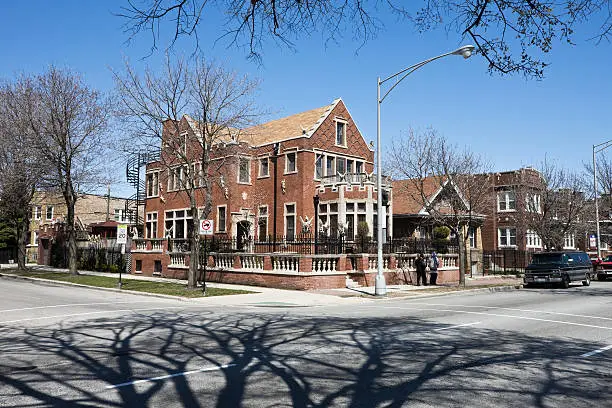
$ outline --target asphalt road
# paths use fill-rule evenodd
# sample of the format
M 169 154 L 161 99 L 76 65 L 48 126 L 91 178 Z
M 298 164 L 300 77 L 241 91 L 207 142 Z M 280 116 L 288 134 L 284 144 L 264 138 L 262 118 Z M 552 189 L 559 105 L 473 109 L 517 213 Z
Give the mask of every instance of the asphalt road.
M 508 292 L 464 294 L 414 299 L 404 298 L 322 306 L 292 307 L 257 304 L 234 306 L 207 305 L 206 301 L 180 301 L 92 290 L 50 286 L 0 279 L 0 406 L 13 407 L 166 407 L 378 407 L 612 407 L 612 282 L 593 282 L 591 287 L 573 286 L 569 289 L 526 289 Z

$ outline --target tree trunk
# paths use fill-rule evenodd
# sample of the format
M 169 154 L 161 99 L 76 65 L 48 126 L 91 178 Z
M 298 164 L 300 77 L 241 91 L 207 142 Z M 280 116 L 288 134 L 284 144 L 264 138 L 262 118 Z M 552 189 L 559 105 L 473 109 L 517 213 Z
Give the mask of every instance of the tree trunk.
M 465 287 L 465 249 L 466 247 L 463 233 L 460 228 L 457 232 L 458 243 L 459 249 L 458 259 L 459 269 L 459 282 L 460 286 Z
M 17 240 L 17 250 L 18 248 L 17 258 L 18 270 L 24 270 L 26 263 L 26 249 L 28 234 L 28 224 L 27 220 L 18 222 L 16 230 Z
M 77 249 L 75 229 L 75 201 L 70 193 L 65 193 L 64 196 L 67 207 L 67 214 L 65 226 L 67 235 L 68 255 L 68 268 L 71 275 L 78 275 L 77 266 Z

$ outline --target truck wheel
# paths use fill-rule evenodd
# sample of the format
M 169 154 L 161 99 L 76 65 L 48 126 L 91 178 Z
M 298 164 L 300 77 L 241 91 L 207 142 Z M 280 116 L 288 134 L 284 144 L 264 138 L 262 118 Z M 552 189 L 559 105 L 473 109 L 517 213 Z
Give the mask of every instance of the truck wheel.
M 589 273 L 586 273 L 585 276 L 585 280 L 582 281 L 583 286 L 590 286 L 590 283 L 591 281 Z
M 562 284 L 561 282 L 561 287 L 565 289 L 568 289 L 570 285 L 570 281 L 569 277 L 565 276 L 563 279 Z
M 606 280 L 606 276 L 604 275 L 598 275 L 598 277 L 597 277 L 599 281 L 604 281 Z

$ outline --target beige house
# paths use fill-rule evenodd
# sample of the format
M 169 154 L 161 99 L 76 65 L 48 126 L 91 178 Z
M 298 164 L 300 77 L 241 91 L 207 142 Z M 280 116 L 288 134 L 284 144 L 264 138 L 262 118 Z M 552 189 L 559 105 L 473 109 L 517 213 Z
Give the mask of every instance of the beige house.
M 29 236 L 26 253 L 26 263 L 38 263 L 38 258 L 41 233 L 46 236 L 57 228 L 54 228 L 65 221 L 67 209 L 63 196 L 58 193 L 36 192 L 31 205 L 31 216 L 29 228 Z M 114 221 L 125 223 L 129 221 L 125 215 L 125 199 L 103 195 L 87 194 L 80 194 L 75 205 L 75 222 L 78 239 L 89 239 L 88 227 L 92 224 L 108 221 Z

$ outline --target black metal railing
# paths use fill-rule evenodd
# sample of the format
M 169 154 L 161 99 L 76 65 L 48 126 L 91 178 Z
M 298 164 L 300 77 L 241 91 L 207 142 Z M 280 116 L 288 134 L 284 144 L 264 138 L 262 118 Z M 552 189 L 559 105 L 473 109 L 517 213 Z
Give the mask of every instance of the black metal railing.
M 4 248 L 0 248 L 0 264 L 7 264 L 11 260 L 17 263 L 17 248 L 15 247 L 8 247 Z
M 248 238 L 238 239 L 234 237 L 223 237 L 215 236 L 205 239 L 208 252 L 237 252 L 270 253 L 278 252 L 304 254 L 342 254 L 363 253 L 376 254 L 378 248 L 377 241 L 370 237 L 344 236 L 331 237 L 327 236 L 320 236 L 316 237 L 312 234 L 300 234 L 293 236 L 277 236 L 276 240 L 271 236 L 255 240 Z M 458 253 L 458 247 L 455 241 L 442 242 L 425 239 L 406 238 L 396 239 L 388 238 L 382 245 L 383 253 L 430 253 L 434 251 L 441 253 Z M 188 242 L 184 240 L 171 240 L 169 247 L 171 252 L 173 248 L 181 248 L 188 251 Z M 200 245 L 204 245 L 203 239 Z
M 483 270 L 485 275 L 490 275 L 511 274 L 516 275 L 524 273 L 526 267 L 529 263 L 534 252 L 532 252 L 521 250 L 498 250 L 496 251 L 483 251 Z

